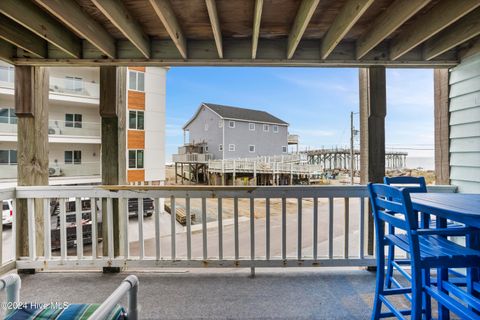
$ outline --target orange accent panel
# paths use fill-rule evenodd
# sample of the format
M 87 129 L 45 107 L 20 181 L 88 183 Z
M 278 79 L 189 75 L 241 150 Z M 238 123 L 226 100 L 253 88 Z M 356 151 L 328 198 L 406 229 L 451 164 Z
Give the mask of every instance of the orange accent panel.
M 145 93 L 143 92 L 129 90 L 128 93 L 128 109 L 143 110 L 145 110 Z
M 144 149 L 145 147 L 145 132 L 140 130 L 139 131 L 135 130 L 128 130 L 127 141 L 128 150 L 129 149 Z
M 128 182 L 133 182 L 144 181 L 145 179 L 145 170 L 143 169 L 136 169 L 132 170 L 128 170 L 128 174 L 127 176 Z
M 133 70 L 138 71 L 145 72 L 145 67 L 128 67 L 129 70 Z

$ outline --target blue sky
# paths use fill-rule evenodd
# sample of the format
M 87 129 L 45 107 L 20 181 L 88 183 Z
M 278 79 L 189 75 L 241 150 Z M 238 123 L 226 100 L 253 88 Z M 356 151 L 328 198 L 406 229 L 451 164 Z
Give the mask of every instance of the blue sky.
M 301 148 L 344 146 L 349 144 L 350 111 L 358 111 L 358 69 L 305 68 L 189 67 L 178 67 L 169 69 L 167 76 L 167 129 L 166 133 L 167 161 L 171 159 L 171 155 L 183 141 L 182 125 L 191 117 L 202 102 L 208 102 L 264 110 L 290 123 L 289 132 L 300 135 Z M 387 101 L 386 140 L 387 148 L 407 148 L 411 156 L 433 156 L 433 150 L 411 150 L 413 149 L 433 149 L 433 70 L 423 69 L 387 69 Z M 358 118 L 355 122 L 358 129 Z

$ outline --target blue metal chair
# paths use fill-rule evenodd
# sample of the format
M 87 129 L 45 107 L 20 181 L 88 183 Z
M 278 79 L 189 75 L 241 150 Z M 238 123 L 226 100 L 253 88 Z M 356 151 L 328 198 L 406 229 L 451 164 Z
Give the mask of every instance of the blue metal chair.
M 422 296 L 425 291 L 443 306 L 466 319 L 478 319 L 478 315 L 472 310 L 476 305 L 475 298 L 462 290 L 455 293 L 466 299 L 466 306 L 444 293 L 436 289 L 430 282 L 430 268 L 478 268 L 480 264 L 480 251 L 475 250 L 461 246 L 447 239 L 446 236 L 463 236 L 472 232 L 472 228 L 453 228 L 431 229 L 419 228 L 419 221 L 417 215 L 412 208 L 409 190 L 381 184 L 369 184 L 368 187 L 374 218 L 376 237 L 377 268 L 376 287 L 372 319 L 377 319 L 395 316 L 401 319 L 405 319 L 404 315 L 411 315 L 411 319 L 421 319 L 424 312 L 427 319 L 431 317 L 431 310 L 426 306 L 422 308 L 423 302 Z M 397 247 L 410 255 L 411 276 L 411 287 L 389 288 L 385 287 L 385 249 L 386 245 Z M 411 294 L 411 309 L 401 310 L 396 307 L 389 297 L 396 295 Z M 401 234 L 385 234 L 385 222 L 405 232 Z M 382 313 L 382 305 L 386 306 L 391 311 Z M 443 283 L 448 286 L 449 282 Z

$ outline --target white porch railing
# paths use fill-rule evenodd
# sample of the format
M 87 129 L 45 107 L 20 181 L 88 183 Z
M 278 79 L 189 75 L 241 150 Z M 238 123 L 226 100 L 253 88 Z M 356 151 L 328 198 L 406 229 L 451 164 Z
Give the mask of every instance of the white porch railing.
M 87 186 L 49 187 L 18 187 L 0 192 L 3 200 L 9 197 L 27 200 L 28 221 L 37 223 L 28 223 L 29 255 L 17 258 L 16 267 L 20 269 L 85 268 L 120 267 L 240 267 L 245 268 L 268 267 L 357 266 L 375 265 L 375 258 L 366 254 L 367 228 L 367 191 L 365 186 L 216 187 L 153 187 L 109 186 L 97 187 Z M 113 199 L 119 199 L 121 217 L 128 222 L 126 199 L 152 198 L 155 204 L 154 217 L 147 218 L 140 214 L 138 220 L 120 224 L 120 255 L 115 257 L 114 250 L 115 243 Z M 85 239 L 82 235 L 82 201 L 91 200 L 91 215 L 91 245 L 75 239 L 76 247 L 69 247 L 68 228 L 75 228 L 76 239 Z M 52 199 L 59 199 L 58 217 L 60 228 L 60 252 L 53 250 L 51 238 L 52 221 L 50 203 Z M 171 212 L 184 211 L 187 217 L 185 228 L 177 223 L 175 214 L 169 215 L 161 210 L 163 199 L 170 202 Z M 65 201 L 74 198 L 76 203 L 73 222 L 67 218 Z M 43 223 L 39 223 L 33 199 L 40 199 L 43 203 Z M 102 249 L 105 241 L 99 241 L 102 234 L 97 223 L 102 217 L 102 202 L 104 208 L 103 223 L 106 227 L 104 234 L 108 244 Z M 43 246 L 36 245 L 35 235 L 42 226 L 46 231 Z M 433 186 L 430 191 L 455 192 L 455 186 Z M 190 217 L 197 207 L 200 213 L 196 215 L 199 226 L 192 224 Z M 138 201 L 138 211 L 143 212 L 144 201 Z M 43 247 L 42 253 L 36 251 L 38 247 Z

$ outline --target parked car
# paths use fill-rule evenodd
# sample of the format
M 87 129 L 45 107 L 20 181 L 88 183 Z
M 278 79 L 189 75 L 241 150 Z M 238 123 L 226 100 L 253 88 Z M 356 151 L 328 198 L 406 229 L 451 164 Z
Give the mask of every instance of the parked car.
M 2 201 L 2 224 L 6 226 L 11 226 L 13 221 L 13 204 L 12 200 L 6 200 Z
M 144 217 L 149 217 L 153 215 L 154 209 L 154 202 L 152 198 L 143 198 L 143 213 Z M 138 216 L 138 199 L 136 198 L 132 198 L 128 200 L 128 205 L 129 217 L 136 216 Z

